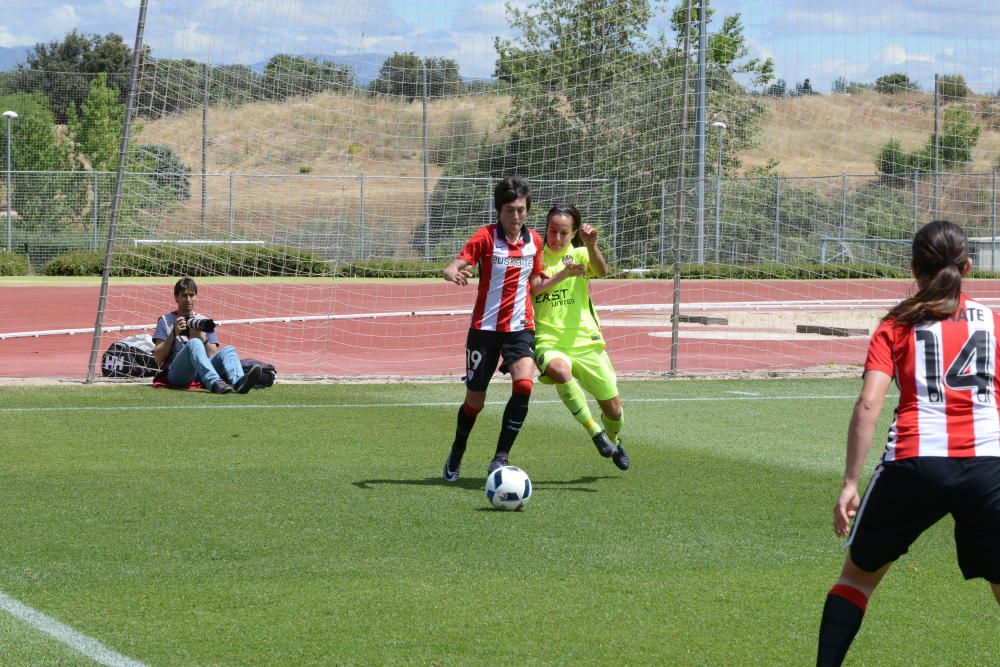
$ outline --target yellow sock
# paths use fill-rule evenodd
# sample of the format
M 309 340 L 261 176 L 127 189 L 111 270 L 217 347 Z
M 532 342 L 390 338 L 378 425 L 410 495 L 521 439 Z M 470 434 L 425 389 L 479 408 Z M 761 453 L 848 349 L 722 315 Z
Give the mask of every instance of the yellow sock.
M 576 379 L 572 378 L 566 383 L 556 385 L 558 395 L 574 417 L 588 432 L 591 437 L 600 432 L 601 428 L 593 418 L 588 406 L 585 393 Z

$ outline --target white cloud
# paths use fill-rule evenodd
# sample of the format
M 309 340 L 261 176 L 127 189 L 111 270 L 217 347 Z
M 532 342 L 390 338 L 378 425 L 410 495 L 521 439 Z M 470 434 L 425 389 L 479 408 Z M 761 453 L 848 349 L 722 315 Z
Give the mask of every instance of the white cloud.
M 936 61 L 933 55 L 911 54 L 903 47 L 895 43 L 889 45 L 873 55 L 872 62 L 896 66 L 906 63 L 932 63 Z
M 213 51 L 213 47 L 218 38 L 206 32 L 200 31 L 200 24 L 192 22 L 185 25 L 183 29 L 176 31 L 173 35 L 171 41 L 171 45 L 178 53 L 193 56 Z
M 0 25 L 0 47 L 9 47 L 16 46 L 21 44 L 13 34 L 9 32 L 6 27 Z
M 503 5 L 499 2 L 473 3 L 466 0 L 453 17 L 451 24 L 452 29 L 459 32 L 488 33 L 492 35 L 507 30 L 509 26 L 506 19 L 506 13 Z
M 52 10 L 51 10 L 46 18 L 46 26 L 47 30 L 60 34 L 68 32 L 78 27 L 80 23 L 80 18 L 76 11 L 75 7 L 71 5 L 62 5 Z

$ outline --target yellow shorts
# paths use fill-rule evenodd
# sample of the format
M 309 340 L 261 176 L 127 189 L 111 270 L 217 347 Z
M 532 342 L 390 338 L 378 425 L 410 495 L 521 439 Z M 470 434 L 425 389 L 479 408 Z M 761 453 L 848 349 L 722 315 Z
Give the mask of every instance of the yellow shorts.
M 618 395 L 616 376 L 615 371 L 606 351 L 594 349 L 570 352 L 554 348 L 538 348 L 536 352 L 536 363 L 542 374 L 538 381 L 544 384 L 555 384 L 552 380 L 545 375 L 545 371 L 551 361 L 556 358 L 563 359 L 569 364 L 572 374 L 586 391 L 599 401 L 612 399 Z

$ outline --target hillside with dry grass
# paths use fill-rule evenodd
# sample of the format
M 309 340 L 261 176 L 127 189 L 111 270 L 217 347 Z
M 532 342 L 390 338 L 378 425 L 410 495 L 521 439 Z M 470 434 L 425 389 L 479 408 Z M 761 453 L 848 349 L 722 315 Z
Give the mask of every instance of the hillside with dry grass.
M 208 117 L 208 172 L 334 175 L 359 175 L 422 176 L 423 126 L 421 103 L 371 97 L 321 94 L 306 98 L 295 98 L 281 102 L 259 102 L 236 107 L 212 107 Z M 429 124 L 432 144 L 459 124 L 471 130 L 474 141 L 480 141 L 493 133 L 507 104 L 506 99 L 492 96 L 476 96 L 432 101 L 429 106 Z M 202 115 L 200 109 L 193 109 L 183 114 L 144 123 L 136 139 L 140 143 L 168 145 L 190 166 L 200 165 Z
M 334 210 L 347 220 L 366 219 L 381 225 L 386 236 L 407 235 L 423 222 L 423 109 L 420 101 L 408 102 L 383 98 L 322 94 L 311 97 L 211 109 L 208 118 L 208 173 L 219 174 L 206 180 L 207 224 L 218 231 L 256 228 L 260 220 L 298 220 L 291 227 L 325 226 Z M 826 95 L 762 100 L 767 108 L 758 145 L 741 153 L 739 175 L 776 161 L 775 173 L 791 178 L 875 173 L 876 155 L 888 139 L 898 139 L 905 150 L 916 150 L 925 144 L 933 129 L 933 97 L 921 92 L 892 97 L 866 92 L 859 95 Z M 428 109 L 431 151 L 451 136 L 466 135 L 470 144 L 502 141 L 501 118 L 509 106 L 509 98 L 483 95 L 431 101 Z M 200 172 L 202 113 L 194 108 L 184 114 L 142 123 L 135 142 L 170 146 L 194 172 Z M 974 115 L 983 130 L 967 171 L 986 173 L 994 167 L 1000 154 L 1000 125 L 978 112 Z M 193 178 L 191 196 L 164 225 L 181 227 L 201 218 L 201 179 Z M 230 181 L 227 174 L 282 175 L 281 179 L 242 176 Z M 819 188 L 839 188 L 839 179 L 816 184 Z M 428 171 L 433 180 L 443 169 L 432 162 Z M 968 105 L 979 111 L 981 100 Z M 708 145 L 714 152 L 714 135 Z
M 314 97 L 210 109 L 208 125 L 208 172 L 340 175 L 422 176 L 422 104 L 372 97 L 321 94 Z M 821 95 L 765 100 L 767 111 L 758 145 L 740 155 L 743 171 L 778 161 L 777 172 L 787 176 L 814 176 L 873 173 L 879 148 L 892 137 L 901 141 L 904 149 L 915 150 L 925 143 L 933 130 L 933 96 L 925 92 L 889 97 L 869 92 L 858 95 Z M 458 129 L 471 129 L 473 144 L 496 135 L 500 117 L 509 105 L 507 98 L 485 95 L 433 100 L 429 105 L 430 144 Z M 138 142 L 168 145 L 198 172 L 200 164 L 201 111 L 195 108 L 184 114 L 144 123 L 137 138 Z M 982 122 L 983 130 L 968 171 L 989 172 L 1000 155 L 1000 132 Z M 432 176 L 441 171 L 432 164 Z
M 899 140 L 905 150 L 917 150 L 925 144 L 933 131 L 934 123 L 933 95 L 929 93 L 913 93 L 895 96 L 886 96 L 867 91 L 857 95 L 820 95 L 766 100 L 768 111 L 759 145 L 741 155 L 744 169 L 766 165 L 771 158 L 778 161 L 777 172 L 789 176 L 822 176 L 842 174 L 869 174 L 875 172 L 876 158 L 882 145 L 892 138 Z M 1000 152 L 1000 133 L 995 126 L 981 122 L 982 132 L 973 154 L 973 163 L 965 169 L 970 172 L 983 173 L 993 170 Z

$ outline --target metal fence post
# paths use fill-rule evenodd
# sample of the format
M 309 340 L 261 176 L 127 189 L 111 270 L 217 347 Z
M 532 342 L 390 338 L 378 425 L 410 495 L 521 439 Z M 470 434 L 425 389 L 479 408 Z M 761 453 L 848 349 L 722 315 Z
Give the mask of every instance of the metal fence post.
M 610 247 L 613 262 L 616 262 L 618 258 L 617 248 L 618 244 L 617 216 L 618 206 L 618 187 L 617 180 L 612 180 L 612 205 L 610 225 Z
M 992 173 L 992 178 L 991 189 L 992 193 L 991 200 L 991 270 L 997 271 L 996 257 L 997 235 L 997 220 L 998 214 L 997 187 L 998 173 L 996 169 Z
M 228 215 L 229 238 L 232 239 L 234 235 L 234 221 L 235 217 L 234 204 L 234 173 L 229 173 L 229 192 Z
M 98 248 L 99 204 L 99 178 L 97 170 L 93 171 L 93 237 L 91 250 L 96 251 Z
M 775 178 L 775 235 L 774 262 L 779 264 L 780 250 L 780 237 L 781 233 L 780 222 L 781 198 L 781 177 L 776 175 Z
M 426 262 L 430 257 L 430 228 L 431 222 L 430 217 L 429 172 L 429 104 L 427 70 L 425 63 L 422 68 L 422 89 L 423 165 L 423 185 L 425 222 L 424 245 L 424 258 Z
M 360 259 L 364 260 L 366 256 L 365 251 L 365 189 L 366 178 L 365 174 L 361 174 L 359 178 L 360 204 L 359 209 L 359 245 Z
M 914 177 L 914 184 L 913 188 L 914 192 L 913 209 L 914 213 L 913 224 L 913 231 L 916 232 L 919 227 L 919 199 L 920 177 L 920 170 L 914 172 L 913 179 Z
M 661 179 L 660 186 L 660 204 L 659 227 L 658 260 L 658 265 L 663 266 L 665 261 L 665 247 L 666 225 L 666 181 Z
M 493 224 L 494 220 L 494 210 L 492 194 L 493 185 L 492 184 L 491 179 L 487 179 L 486 183 L 487 185 L 487 204 L 488 220 L 488 224 Z
M 846 173 L 842 173 L 841 182 L 842 187 L 841 198 L 841 236 L 847 238 L 847 177 Z

